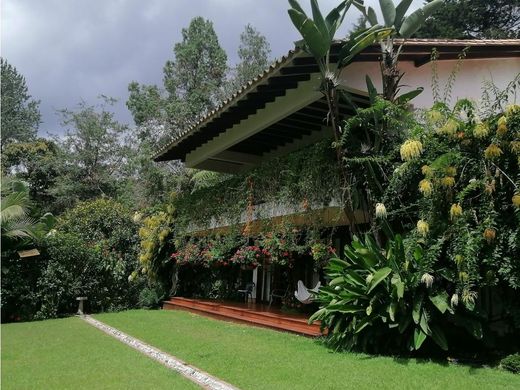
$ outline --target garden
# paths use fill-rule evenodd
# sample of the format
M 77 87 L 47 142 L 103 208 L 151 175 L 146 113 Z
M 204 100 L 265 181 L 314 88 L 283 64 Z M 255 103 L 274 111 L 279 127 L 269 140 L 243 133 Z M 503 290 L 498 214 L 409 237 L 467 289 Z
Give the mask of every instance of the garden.
M 2 337 L 2 385 L 6 388 L 195 388 L 193 381 L 156 363 L 87 324 L 78 313 L 78 297 L 86 297 L 86 310 L 92 317 L 241 389 L 316 388 L 316 377 L 323 388 L 520 388 L 520 107 L 517 103 L 520 73 L 501 89 L 491 81 L 484 83 L 481 98 L 462 98 L 452 90 L 469 51 L 458 53 L 445 85 L 439 79 L 440 55 L 435 48 L 430 57 L 433 106 L 411 110 L 423 87 L 403 93 L 399 40 L 413 38 L 443 14 L 444 1 L 434 0 L 408 12 L 411 1 L 380 0 L 377 13 L 362 1 L 342 1 L 325 16 L 313 0 L 309 16 L 296 0 L 289 0 L 289 17 L 302 39 L 296 47 L 311 58 L 321 77 L 317 88 L 328 106 L 324 116 L 331 135 L 291 152 L 263 160 L 250 169 L 233 174 L 186 168 L 179 162 L 153 163 L 149 156 L 170 142 L 164 129 L 192 130 L 195 119 L 268 66 L 269 44 L 251 25 L 241 36 L 241 65 L 226 77 L 226 54 L 219 46 L 211 22 L 195 17 L 174 50 L 176 59 L 197 62 L 194 52 L 206 54 L 215 66 L 213 74 L 201 65 L 201 77 L 218 77 L 202 81 L 192 97 L 186 92 L 191 79 L 178 62 L 168 61 L 164 69 L 164 89 L 131 82 L 127 106 L 134 116 L 135 133 L 118 123 L 107 109 L 113 102 L 107 97 L 102 105 L 62 111 L 64 123 L 76 129 L 60 139 L 37 139 L 38 103 L 30 100 L 23 77 L 2 58 L 2 77 L 17 88 L 2 87 L 2 107 L 8 93 L 20 100 L 21 132 L 2 139 L 1 215 L 2 225 L 1 303 Z M 243 290 L 255 277 L 256 301 L 271 304 L 273 290 L 285 291 L 274 304 L 279 313 L 304 315 L 324 332 L 316 339 L 216 320 L 188 312 L 160 310 L 163 302 L 173 296 L 238 303 L 244 301 Z M 368 105 L 357 104 L 340 82 L 342 73 L 368 47 L 380 49 L 381 85 L 363 74 Z M 338 43 L 334 38 L 350 8 L 362 15 L 347 39 Z M 298 282 L 314 287 L 311 303 L 300 301 L 294 292 Z M 16 122 L 2 109 L 2 129 Z M 255 67 L 247 61 L 246 50 L 260 57 Z M 199 46 L 207 39 L 212 50 Z

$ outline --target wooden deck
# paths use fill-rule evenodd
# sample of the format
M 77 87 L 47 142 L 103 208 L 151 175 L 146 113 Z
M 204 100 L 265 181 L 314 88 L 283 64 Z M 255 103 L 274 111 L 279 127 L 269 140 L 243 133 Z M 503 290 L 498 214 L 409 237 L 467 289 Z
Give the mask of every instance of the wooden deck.
M 304 315 L 292 314 L 285 313 L 275 308 L 270 308 L 266 305 L 250 303 L 243 303 L 197 299 L 191 299 L 179 297 L 174 297 L 169 300 L 163 302 L 163 309 L 170 310 L 180 309 L 215 318 L 236 322 L 251 324 L 258 326 L 305 335 L 305 336 L 316 337 L 321 335 L 320 326 L 319 322 L 309 325 L 307 322 L 308 317 Z

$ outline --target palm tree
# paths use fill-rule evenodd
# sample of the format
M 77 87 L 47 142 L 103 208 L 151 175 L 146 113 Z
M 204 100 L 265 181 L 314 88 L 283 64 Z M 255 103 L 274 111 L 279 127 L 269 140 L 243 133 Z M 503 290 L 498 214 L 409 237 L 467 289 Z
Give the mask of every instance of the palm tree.
M 3 252 L 16 249 L 31 244 L 38 244 L 54 225 L 55 219 L 53 215 L 49 213 L 46 214 L 37 221 L 29 215 L 31 204 L 29 197 L 29 191 L 27 185 L 21 181 L 10 178 L 1 178 L 1 205 L 0 209 L 1 231 L 1 243 Z

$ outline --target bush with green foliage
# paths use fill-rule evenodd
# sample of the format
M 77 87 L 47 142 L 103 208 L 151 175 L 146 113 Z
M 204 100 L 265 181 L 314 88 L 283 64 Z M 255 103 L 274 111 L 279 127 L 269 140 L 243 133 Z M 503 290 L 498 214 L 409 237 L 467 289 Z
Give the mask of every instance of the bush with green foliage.
M 515 353 L 517 354 L 512 354 L 504 358 L 500 361 L 500 366 L 504 369 L 512 372 L 518 374 L 520 373 L 520 353 Z
M 433 277 L 429 268 L 425 268 L 426 257 L 421 246 L 416 244 L 412 256 L 406 250 L 414 245 L 410 242 L 403 242 L 401 236 L 397 235 L 389 240 L 384 252 L 368 234 L 363 241 L 355 237 L 351 244 L 345 247 L 345 259 L 332 258 L 326 270 L 330 282 L 319 290 L 318 299 L 322 307 L 311 317 L 309 321 L 321 320 L 322 326 L 329 329 L 329 343 L 337 349 L 359 349 L 369 352 L 419 350 L 423 344 L 429 338 L 444 350 L 448 350 L 448 340 L 446 334 L 447 324 L 462 326 L 478 339 L 482 338 L 482 326 L 468 311 L 456 310 L 456 304 L 447 294 L 445 281 L 447 271 L 439 268 Z M 434 284 L 435 277 L 442 278 Z
M 520 328 L 520 306 L 517 299 L 519 289 L 520 259 L 520 158 L 520 106 L 510 106 L 504 112 L 480 119 L 476 105 L 467 100 L 461 100 L 451 109 L 442 103 L 425 113 L 425 122 L 418 122 L 410 128 L 409 137 L 398 149 L 402 162 L 388 160 L 393 172 L 383 186 L 385 192 L 379 192 L 373 214 L 377 225 L 403 232 L 405 239 L 389 236 L 388 248 L 383 250 L 381 233 L 377 235 L 378 245 L 368 237 L 364 243 L 356 240 L 346 250 L 346 261 L 334 260 L 328 269 L 329 285 L 320 290 L 319 298 L 323 306 L 313 319 L 321 319 L 330 331 L 329 340 L 334 346 L 367 350 L 416 350 L 430 337 L 441 348 L 456 348 L 465 343 L 473 348 L 514 348 Z
M 128 279 L 131 272 L 138 267 L 138 244 L 137 225 L 133 222 L 131 212 L 115 201 L 107 199 L 99 199 L 81 203 L 64 213 L 53 230 L 42 243 L 40 256 L 31 259 L 19 260 L 4 278 L 3 282 L 9 286 L 15 282 L 20 284 L 14 289 L 7 291 L 8 305 L 4 305 L 4 296 L 2 304 L 2 311 L 10 309 L 13 313 L 6 320 L 25 320 L 51 318 L 74 313 L 77 309 L 76 296 L 88 296 L 87 310 L 93 312 L 118 310 L 135 307 L 138 301 L 140 291 L 144 286 L 144 282 L 130 283 Z

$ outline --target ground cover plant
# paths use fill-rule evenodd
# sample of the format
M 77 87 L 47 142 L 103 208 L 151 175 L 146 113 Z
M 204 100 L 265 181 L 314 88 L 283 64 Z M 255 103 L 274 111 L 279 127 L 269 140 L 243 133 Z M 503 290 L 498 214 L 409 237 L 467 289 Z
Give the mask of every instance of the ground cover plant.
M 27 323 L 5 324 L 1 326 L 2 338 L 2 364 L 1 381 L 3 389 L 101 389 L 145 389 L 197 389 L 196 385 L 172 371 L 87 324 L 77 317 L 64 319 Z
M 460 365 L 449 365 L 446 360 L 439 362 L 417 359 L 404 359 L 352 353 L 334 353 L 312 339 L 286 333 L 220 321 L 181 311 L 125 311 L 127 312 L 98 314 L 96 318 L 127 333 L 178 357 L 242 389 L 329 389 L 346 388 L 369 389 L 379 388 L 428 389 L 508 389 L 519 388 L 520 377 L 497 369 L 472 367 Z

